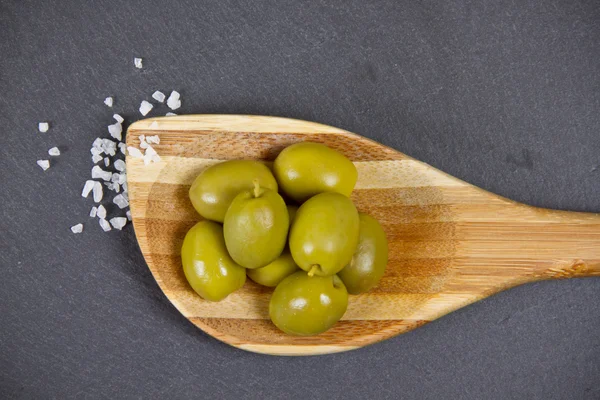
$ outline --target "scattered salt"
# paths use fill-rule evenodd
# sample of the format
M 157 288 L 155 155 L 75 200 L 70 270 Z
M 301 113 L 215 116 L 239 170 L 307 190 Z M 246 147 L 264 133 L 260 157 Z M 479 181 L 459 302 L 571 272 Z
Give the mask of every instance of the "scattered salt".
M 93 155 L 92 158 L 93 163 L 97 163 L 103 159 L 103 157 L 97 154 L 95 155 Z
M 95 183 L 94 181 L 93 192 L 93 198 L 94 202 L 98 203 L 102 200 L 103 196 L 103 192 L 102 185 L 101 183 L 96 181 Z
M 117 193 L 121 192 L 120 191 L 120 184 L 118 182 L 114 182 L 113 184 L 112 182 L 113 188 L 113 190 Z
M 140 150 L 134 147 L 130 146 L 128 146 L 127 149 L 128 152 L 131 157 L 136 158 L 143 158 L 143 155 Z
M 107 157 L 104 158 L 104 163 L 105 167 L 109 167 L 110 165 L 110 159 Z
M 84 187 L 81 194 L 82 197 L 87 198 L 89 194 L 92 190 L 93 189 L 96 182 L 92 180 L 87 180 L 84 185 Z
M 127 211 L 126 214 L 127 219 L 130 221 L 132 220 L 131 211 Z
M 139 108 L 139 112 L 144 116 L 145 116 L 152 110 L 153 106 L 153 105 L 145 100 L 143 100 Z
M 92 168 L 91 173 L 92 178 L 95 179 L 99 178 L 104 180 L 105 181 L 110 181 L 112 174 L 110 171 L 106 171 L 102 169 L 98 166 L 97 165 Z
M 165 94 L 160 91 L 156 91 L 152 94 L 152 98 L 153 98 L 158 101 L 162 103 L 163 103 L 166 97 Z
M 160 143 L 160 139 L 158 135 L 153 135 L 155 136 L 146 136 L 146 142 L 149 144 L 158 144 Z
M 147 149 L 149 145 L 147 142 L 144 141 L 140 143 L 140 148 L 143 149 Z
M 118 114 L 113 114 L 113 118 L 118 122 L 121 123 L 125 122 L 124 121 L 123 117 Z
M 101 219 L 105 219 L 107 214 L 107 212 L 103 205 L 99 205 L 96 213 L 97 217 Z
M 174 116 L 178 115 L 176 113 L 168 112 L 164 115 L 169 116 Z
M 110 139 L 105 138 L 107 139 L 101 139 L 102 143 L 101 148 L 106 154 L 113 156 L 116 154 L 117 144 L 117 143 Z
M 37 160 L 37 165 L 45 171 L 46 170 L 50 167 L 50 164 L 48 160 Z
M 123 217 L 115 217 L 109 220 L 112 226 L 116 229 L 121 230 L 125 226 L 127 222 L 127 218 Z
M 114 183 L 114 182 L 118 182 L 119 178 L 119 174 L 117 173 L 112 173 L 110 180 L 110 181 Z
M 168 99 L 167 100 L 167 104 L 170 109 L 175 110 L 181 107 L 180 94 L 176 91 L 172 91 Z
M 124 161 L 119 159 L 114 162 L 114 166 L 117 171 L 125 171 L 126 167 L 126 165 Z
M 124 192 L 127 193 L 128 189 L 127 182 L 125 182 L 121 184 L 121 186 Z
M 96 217 L 98 209 L 97 207 L 93 206 L 90 211 L 89 216 L 93 218 Z
M 136 68 L 141 69 L 143 65 L 142 64 L 142 58 L 134 58 L 134 64 Z
M 121 153 L 125 155 L 126 153 L 126 147 L 127 149 L 126 143 L 120 142 L 119 144 L 118 142 L 118 147 L 121 152 Z
M 112 137 L 118 140 L 122 140 L 122 127 L 121 123 L 118 122 L 116 123 L 108 126 L 108 131 Z
M 120 183 L 118 184 L 122 185 L 127 182 L 126 181 L 127 178 L 126 173 L 121 173 L 119 175 L 117 183 Z
M 81 233 L 83 230 L 83 225 L 80 223 L 75 225 L 70 228 L 73 233 L 78 234 L 76 233 Z
M 99 219 L 99 223 L 102 229 L 106 232 L 111 230 L 110 224 L 104 219 Z
M 49 129 L 49 123 L 45 122 L 42 122 L 38 123 L 38 130 L 41 132 L 47 132 Z
M 107 97 L 106 99 L 105 97 L 104 104 L 107 105 L 108 107 L 112 107 L 113 105 L 113 98 L 111 97 Z
M 54 147 L 48 150 L 48 154 L 51 156 L 59 156 L 60 154 L 60 150 L 56 147 Z
M 129 205 L 129 203 L 125 195 L 123 194 L 119 194 L 113 198 L 113 203 L 117 205 L 121 210 Z

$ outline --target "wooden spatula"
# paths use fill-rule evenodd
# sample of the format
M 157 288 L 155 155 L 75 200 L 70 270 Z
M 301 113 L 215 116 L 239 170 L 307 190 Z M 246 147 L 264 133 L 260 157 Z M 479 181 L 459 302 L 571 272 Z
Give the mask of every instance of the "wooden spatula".
M 197 326 L 221 341 L 245 350 L 276 355 L 304 355 L 330 353 L 359 348 L 418 327 L 457 309 L 513 286 L 538 280 L 600 275 L 600 215 L 557 211 L 526 206 L 484 191 L 392 149 L 365 138 L 334 127 L 292 119 L 258 116 L 224 115 L 191 115 L 148 119 L 136 122 L 128 130 L 127 145 L 139 147 L 139 135 L 159 135 L 161 144 L 155 146 L 162 161 L 147 165 L 140 159 L 127 156 L 128 188 L 135 231 L 147 264 L 163 292 L 181 313 Z M 272 161 L 283 148 L 299 141 L 321 142 L 343 153 L 356 164 L 360 175 L 352 198 L 358 209 L 378 219 L 383 225 L 389 241 L 389 264 L 380 284 L 368 293 L 350 297 L 348 309 L 342 321 L 326 333 L 312 337 L 294 337 L 281 332 L 269 321 L 268 306 L 271 291 L 248 280 L 243 288 L 218 303 L 203 301 L 188 285 L 182 272 L 180 250 L 185 233 L 199 218 L 188 198 L 188 189 L 194 178 L 208 166 L 229 159 L 252 159 Z

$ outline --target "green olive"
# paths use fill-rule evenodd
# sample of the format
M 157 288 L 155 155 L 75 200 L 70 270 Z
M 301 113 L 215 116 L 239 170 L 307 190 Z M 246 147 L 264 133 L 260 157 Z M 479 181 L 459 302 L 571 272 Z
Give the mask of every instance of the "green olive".
M 183 270 L 186 278 L 193 290 L 203 298 L 210 301 L 219 301 L 244 285 L 246 278 L 246 272 L 244 268 L 234 262 L 226 250 L 223 233 L 223 228 L 217 223 L 210 221 L 201 221 L 194 225 L 186 234 L 181 251 Z
M 349 293 L 354 294 L 358 294 L 368 291 L 376 285 L 384 274 L 388 258 L 388 245 L 386 235 L 378 221 L 366 214 L 359 213 L 360 224 L 358 245 L 350 263 L 337 274 L 344 283 Z
M 235 197 L 227 211 L 224 222 L 224 236 L 227 249 L 232 258 L 239 264 L 247 268 L 252 269 L 263 267 L 270 263 L 280 256 L 286 244 L 289 227 L 289 215 L 284 200 L 276 191 L 262 188 L 255 181 L 255 189 L 242 192 Z
M 258 284 L 269 287 L 274 287 L 286 277 L 299 270 L 298 266 L 295 263 L 289 251 L 285 250 L 279 257 L 269 264 L 260 268 L 247 270 L 248 277 Z
M 289 217 L 289 221 L 290 227 L 294 221 L 298 208 L 297 206 L 293 205 L 288 205 L 286 206 L 287 208 Z
M 348 302 L 348 293 L 343 283 L 336 275 L 325 277 L 310 277 L 302 270 L 287 277 L 277 285 L 270 300 L 269 309 L 270 318 L 277 327 L 286 333 L 301 336 L 316 335 L 326 331 L 342 318 L 347 308 Z
M 201 173 L 194 181 L 189 191 L 189 196 L 193 206 L 202 217 L 222 223 L 228 208 L 235 196 L 242 191 L 253 189 L 253 180 L 257 179 L 261 187 L 277 191 L 279 186 L 269 168 L 260 162 L 248 160 L 231 160 L 211 166 Z
M 329 192 L 319 194 L 309 199 L 298 209 L 294 223 L 291 228 L 289 242 L 291 253 L 297 265 L 311 275 L 324 276 L 332 275 L 336 273 L 349 263 L 358 243 L 359 231 L 359 219 L 357 210 L 350 199 L 338 193 Z
M 350 160 L 340 153 L 322 144 L 309 142 L 302 142 L 290 146 L 284 149 L 275 160 L 273 168 L 275 176 L 282 189 L 288 196 L 297 201 L 302 202 L 315 195 L 324 192 L 337 192 L 349 197 L 356 183 L 358 174 L 355 166 Z

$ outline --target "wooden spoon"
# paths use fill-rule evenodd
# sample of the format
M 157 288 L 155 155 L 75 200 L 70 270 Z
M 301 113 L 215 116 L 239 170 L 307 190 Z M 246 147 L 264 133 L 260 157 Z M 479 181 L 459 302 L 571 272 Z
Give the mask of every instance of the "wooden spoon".
M 136 235 L 149 268 L 164 293 L 179 311 L 194 324 L 221 341 L 245 350 L 276 355 L 304 355 L 340 352 L 368 345 L 413 329 L 453 311 L 505 289 L 535 280 L 591 276 L 600 276 L 600 215 L 534 208 L 495 195 L 457 179 L 388 147 L 338 128 L 299 120 L 260 116 L 224 115 L 190 115 L 147 119 L 136 122 L 128 130 L 127 145 L 139 147 L 139 135 L 159 135 L 161 144 L 154 146 L 162 161 L 147 165 L 140 159 L 127 156 L 128 189 Z M 204 301 L 187 284 L 181 268 L 180 249 L 186 231 L 200 219 L 188 199 L 188 189 L 194 178 L 208 166 L 228 159 L 252 159 L 272 161 L 283 148 L 299 141 L 321 142 L 343 153 L 356 164 L 360 175 L 352 198 L 358 209 L 378 219 L 384 227 L 389 241 L 389 264 L 380 284 L 368 293 L 350 297 L 347 313 L 330 331 L 314 337 L 297 337 L 283 334 L 269 321 L 268 306 L 271 290 L 248 280 L 243 288 L 217 303 Z

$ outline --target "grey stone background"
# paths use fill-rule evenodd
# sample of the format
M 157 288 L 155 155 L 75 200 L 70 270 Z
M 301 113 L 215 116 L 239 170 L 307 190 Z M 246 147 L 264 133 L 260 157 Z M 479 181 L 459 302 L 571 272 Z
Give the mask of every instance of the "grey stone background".
M 184 113 L 246 113 L 296 117 L 341 127 L 384 143 L 483 188 L 536 206 L 600 212 L 600 9 L 598 1 L 559 0 L 489 1 L 148 1 L 0 0 L 0 399 L 169 398 L 499 399 L 600 399 L 600 279 L 586 279 L 526 285 L 495 296 L 407 334 L 358 351 L 321 357 L 280 358 L 248 353 L 223 345 L 195 328 L 173 308 L 154 282 L 138 249 L 133 231 L 103 233 L 87 215 L 92 202 L 78 195 L 91 169 L 89 149 L 94 138 L 105 134 L 113 112 L 102 103 L 105 96 L 115 96 L 114 111 L 124 115 L 128 124 L 140 117 L 137 108 L 155 89 L 181 91 Z M 56 144 L 64 152 L 45 173 L 34 163 Z M 37 122 L 47 120 L 53 125 L 47 134 L 37 133 Z M 73 236 L 68 227 L 84 221 L 85 233 Z M 144 57 L 144 70 L 133 68 L 134 56 Z M 164 106 L 151 115 L 169 111 Z

